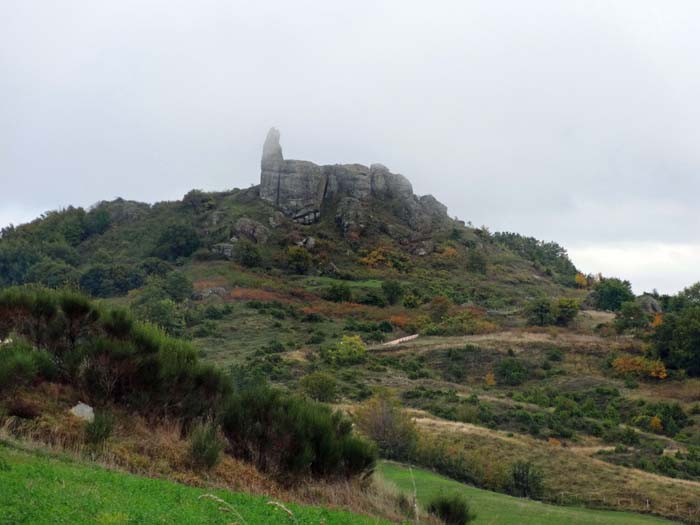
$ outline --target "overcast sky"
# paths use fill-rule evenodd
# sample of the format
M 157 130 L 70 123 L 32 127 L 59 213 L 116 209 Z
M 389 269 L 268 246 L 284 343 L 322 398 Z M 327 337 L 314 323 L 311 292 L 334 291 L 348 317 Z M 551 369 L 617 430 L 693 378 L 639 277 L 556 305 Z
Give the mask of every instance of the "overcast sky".
M 43 211 L 72 204 L 85 206 L 118 196 L 150 202 L 178 198 L 190 189 L 220 190 L 258 183 L 261 145 L 270 125 L 280 128 L 285 156 L 323 163 L 380 162 L 410 178 L 417 193 L 432 193 L 449 207 L 450 214 L 492 229 L 514 231 L 563 244 L 581 270 L 628 278 L 637 292 L 654 289 L 672 293 L 700 279 L 700 59 L 700 1 L 471 1 L 441 2 L 379 1 L 325 2 L 126 0 L 0 1 L 0 225 L 25 222 Z

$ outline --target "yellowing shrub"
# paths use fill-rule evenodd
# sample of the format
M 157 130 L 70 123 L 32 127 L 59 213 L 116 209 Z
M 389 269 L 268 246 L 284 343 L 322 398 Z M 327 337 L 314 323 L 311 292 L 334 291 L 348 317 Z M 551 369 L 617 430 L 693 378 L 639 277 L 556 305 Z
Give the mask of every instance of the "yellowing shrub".
M 616 373 L 620 375 L 632 375 L 638 377 L 645 377 L 659 379 L 665 379 L 668 375 L 664 364 L 659 360 L 651 360 L 641 356 L 621 356 L 612 361 L 612 366 Z

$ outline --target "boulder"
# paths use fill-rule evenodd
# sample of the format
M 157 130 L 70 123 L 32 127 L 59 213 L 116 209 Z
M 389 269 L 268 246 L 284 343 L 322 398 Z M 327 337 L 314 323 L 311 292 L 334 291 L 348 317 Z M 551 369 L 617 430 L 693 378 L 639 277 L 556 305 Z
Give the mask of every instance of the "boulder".
M 234 249 L 234 244 L 230 243 L 218 243 L 211 247 L 212 252 L 219 255 L 230 259 L 233 257 Z
M 86 404 L 80 402 L 70 409 L 70 413 L 76 417 L 82 420 L 89 422 L 94 422 L 94 411 L 92 407 Z
M 237 220 L 234 226 L 234 231 L 238 238 L 245 237 L 256 243 L 265 243 L 269 236 L 269 230 L 265 226 L 258 222 L 244 217 Z

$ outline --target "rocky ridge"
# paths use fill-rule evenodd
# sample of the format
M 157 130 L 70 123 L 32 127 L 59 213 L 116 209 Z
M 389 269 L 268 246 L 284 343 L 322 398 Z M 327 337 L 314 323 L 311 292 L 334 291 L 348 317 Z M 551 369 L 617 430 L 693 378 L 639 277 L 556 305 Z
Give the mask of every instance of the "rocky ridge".
M 382 164 L 373 164 L 369 167 L 359 164 L 318 165 L 308 161 L 284 159 L 277 129 L 273 128 L 268 132 L 263 148 L 261 163 L 260 197 L 275 206 L 296 223 L 311 224 L 318 221 L 326 210 L 335 209 L 335 220 L 346 233 L 363 230 L 368 220 L 368 203 L 375 198 L 385 204 L 390 204 L 407 226 L 418 232 L 428 232 L 436 222 L 447 220 L 447 208 L 430 195 L 420 197 L 415 195 L 411 184 L 404 175 L 392 173 Z

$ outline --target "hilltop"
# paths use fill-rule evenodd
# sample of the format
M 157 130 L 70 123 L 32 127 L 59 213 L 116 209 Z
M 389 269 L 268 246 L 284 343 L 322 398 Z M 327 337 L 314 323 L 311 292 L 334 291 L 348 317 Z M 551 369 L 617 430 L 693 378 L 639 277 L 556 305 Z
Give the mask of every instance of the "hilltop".
M 0 365 L 0 422 L 10 439 L 31 439 L 129 470 L 195 485 L 210 484 L 236 489 L 245 478 L 250 492 L 277 495 L 286 501 L 337 506 L 394 520 L 412 516 L 414 509 L 404 496 L 365 486 L 376 456 L 419 465 L 481 489 L 558 504 L 649 513 L 697 524 L 700 517 L 700 360 L 696 345 L 700 314 L 700 285 L 672 297 L 649 295 L 636 298 L 625 280 L 581 275 L 560 245 L 513 233 L 495 233 L 451 217 L 434 196 L 416 196 L 408 179 L 379 164 L 322 165 L 284 158 L 278 130 L 272 129 L 264 142 L 258 186 L 218 192 L 191 191 L 179 201 L 147 204 L 122 199 L 47 213 L 29 224 L 3 229 L 0 241 L 0 344 L 8 359 Z M 64 417 L 77 401 L 87 401 L 115 420 L 97 450 L 82 423 Z M 207 441 L 223 433 L 218 466 L 204 472 L 187 458 L 203 424 Z

